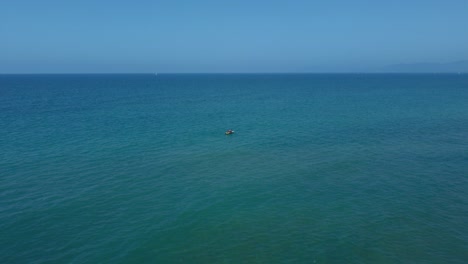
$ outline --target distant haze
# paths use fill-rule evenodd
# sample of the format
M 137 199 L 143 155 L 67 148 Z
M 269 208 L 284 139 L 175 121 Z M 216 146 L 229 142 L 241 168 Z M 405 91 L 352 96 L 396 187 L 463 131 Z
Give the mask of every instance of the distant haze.
M 468 0 L 386 1 L 357 0 L 353 1 L 286 1 L 282 0 L 264 1 L 217 1 L 211 0 L 189 1 L 174 0 L 108 1 L 63 1 L 53 0 L 35 1 L 20 0 L 2 2 L 0 9 L 0 73 L 158 73 L 277 72 L 322 72 L 443 71 L 464 71 L 468 53 Z M 429 61 L 429 64 L 410 64 Z M 462 61 L 461 66 L 456 63 L 445 63 Z
M 463 73 L 468 73 L 468 61 L 456 61 L 458 62 L 446 63 L 424 63 L 402 64 L 390 65 L 381 69 L 382 72 L 399 72 L 406 73 L 404 72 L 424 73 L 428 73 L 432 72 L 439 73 L 454 73 L 458 72 Z

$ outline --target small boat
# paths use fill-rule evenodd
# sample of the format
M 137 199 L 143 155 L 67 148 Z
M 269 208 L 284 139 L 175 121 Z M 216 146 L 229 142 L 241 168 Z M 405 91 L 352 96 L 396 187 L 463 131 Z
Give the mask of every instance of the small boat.
M 230 129 L 226 131 L 225 134 L 226 135 L 230 135 L 234 133 L 234 131 Z

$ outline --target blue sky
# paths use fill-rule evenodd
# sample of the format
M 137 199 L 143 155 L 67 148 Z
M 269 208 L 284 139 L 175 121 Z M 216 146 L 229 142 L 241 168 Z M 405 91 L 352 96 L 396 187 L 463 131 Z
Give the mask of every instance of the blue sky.
M 373 71 L 390 64 L 425 62 L 448 62 L 468 59 L 468 0 L 422 1 L 364 1 L 273 1 L 202 1 L 87 1 L 35 1 L 13 0 L 0 2 L 0 73 L 45 73 L 174 72 L 352 72 Z

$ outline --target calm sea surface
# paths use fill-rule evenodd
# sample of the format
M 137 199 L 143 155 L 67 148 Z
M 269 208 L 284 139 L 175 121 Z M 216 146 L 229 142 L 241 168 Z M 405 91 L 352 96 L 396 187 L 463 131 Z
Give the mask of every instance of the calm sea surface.
M 244 75 L 0 75 L 0 263 L 468 263 L 468 75 L 382 75 L 376 74 Z M 235 129 L 235 135 L 223 135 L 226 129 Z

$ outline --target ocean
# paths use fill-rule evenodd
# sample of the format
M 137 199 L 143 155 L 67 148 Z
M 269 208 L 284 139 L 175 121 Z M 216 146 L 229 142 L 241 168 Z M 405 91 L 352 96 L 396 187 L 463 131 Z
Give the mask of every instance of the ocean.
M 468 263 L 468 74 L 148 74 L 78 75 L 0 75 L 0 263 Z M 223 134 L 228 128 L 236 132 L 232 135 Z

